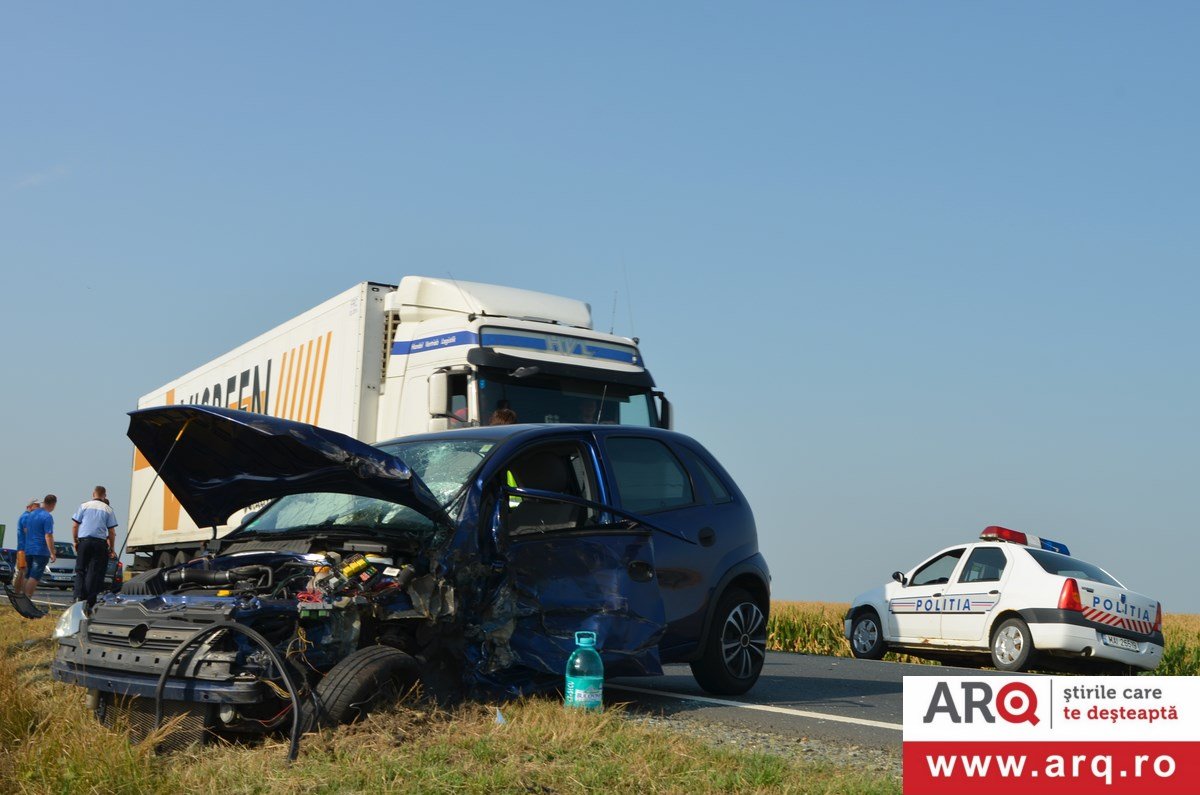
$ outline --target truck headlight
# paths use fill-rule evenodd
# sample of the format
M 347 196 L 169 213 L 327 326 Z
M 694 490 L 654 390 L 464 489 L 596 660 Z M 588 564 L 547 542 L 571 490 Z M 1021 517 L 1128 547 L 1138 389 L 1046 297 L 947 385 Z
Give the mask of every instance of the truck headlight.
M 60 617 L 53 633 L 53 638 L 58 639 L 74 636 L 79 633 L 85 614 L 86 602 L 78 601 L 65 610 Z

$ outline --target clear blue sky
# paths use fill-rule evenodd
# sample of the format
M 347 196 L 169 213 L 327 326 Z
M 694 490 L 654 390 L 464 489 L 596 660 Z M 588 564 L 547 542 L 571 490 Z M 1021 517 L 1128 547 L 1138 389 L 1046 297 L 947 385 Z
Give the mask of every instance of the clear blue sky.
M 0 14 L 0 258 L 4 272 L 1 506 L 10 529 L 28 496 L 53 491 L 61 496 L 60 524 L 97 481 L 110 487 L 122 524 L 128 523 L 130 456 L 123 417 L 141 394 L 357 282 L 421 274 L 504 283 L 588 299 L 606 329 L 617 290 L 616 331 L 639 336 L 652 371 L 677 404 L 679 429 L 698 437 L 724 461 L 752 500 L 778 597 L 843 600 L 994 522 L 1056 538 L 1177 611 L 1200 612 L 1196 584 L 1200 378 L 1197 373 L 1200 140 L 1200 14 L 1193 3 L 696 4 L 691 3 L 260 4 L 7 4 Z

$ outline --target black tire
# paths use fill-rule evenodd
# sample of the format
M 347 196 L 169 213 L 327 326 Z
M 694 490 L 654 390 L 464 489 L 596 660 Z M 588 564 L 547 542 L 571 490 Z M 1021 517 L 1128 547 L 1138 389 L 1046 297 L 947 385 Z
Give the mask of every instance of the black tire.
M 761 672 L 765 657 L 767 634 L 767 612 L 750 593 L 739 588 L 731 588 L 722 595 L 717 604 L 700 659 L 691 663 L 691 670 L 696 681 L 707 692 L 724 695 L 737 695 L 747 692 L 756 682 Z
M 887 644 L 884 638 L 881 621 L 877 613 L 873 610 L 867 610 L 860 613 L 853 619 L 850 635 L 850 645 L 853 656 L 860 659 L 880 660 L 887 651 Z
M 316 708 L 312 717 L 316 727 L 330 727 L 353 722 L 362 719 L 374 708 L 394 702 L 417 682 L 417 662 L 412 656 L 388 646 L 374 645 L 357 650 L 336 664 L 315 687 Z
M 991 656 L 993 665 L 998 671 L 1017 672 L 1023 670 L 1032 658 L 1034 646 L 1028 625 L 1022 619 L 1014 617 L 1001 622 L 993 631 L 991 642 Z

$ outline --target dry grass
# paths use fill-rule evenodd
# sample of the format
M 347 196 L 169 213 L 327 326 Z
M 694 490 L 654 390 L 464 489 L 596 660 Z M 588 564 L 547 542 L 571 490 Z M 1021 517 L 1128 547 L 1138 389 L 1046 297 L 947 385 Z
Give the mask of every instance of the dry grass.
M 768 628 L 768 647 L 777 650 L 847 657 L 851 656 L 850 648 L 844 636 L 843 616 L 849 607 L 847 603 L 772 601 Z M 1164 634 L 1166 642 L 1162 664 L 1154 673 L 1160 675 L 1200 675 L 1200 615 L 1186 614 L 1166 614 L 1164 618 Z M 889 654 L 884 659 L 921 663 L 928 662 L 906 655 Z
M 0 737 L 0 793 L 210 793 L 224 795 L 251 793 L 460 792 L 464 793 L 613 791 L 618 792 L 900 792 L 899 780 L 884 774 L 869 774 L 760 754 L 715 749 L 689 737 L 639 722 L 618 708 L 599 715 L 566 712 L 557 701 L 531 699 L 501 706 L 508 723 L 496 724 L 495 707 L 473 704 L 445 713 L 405 704 L 351 727 L 305 736 L 297 763 L 286 764 L 286 740 L 276 736 L 256 745 L 206 747 L 158 758 L 147 751 L 149 744 L 131 745 L 126 734 L 102 728 L 85 707 L 83 690 L 51 681 L 46 667 L 55 649 L 48 636 L 53 627 L 52 617 L 29 623 L 6 609 L 0 611 Z

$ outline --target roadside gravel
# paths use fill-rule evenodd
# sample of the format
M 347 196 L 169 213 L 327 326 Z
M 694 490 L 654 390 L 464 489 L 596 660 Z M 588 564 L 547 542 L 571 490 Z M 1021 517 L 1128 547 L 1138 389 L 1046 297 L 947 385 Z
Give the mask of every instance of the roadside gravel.
M 866 747 L 805 737 L 786 736 L 737 726 L 685 718 L 653 715 L 631 711 L 627 713 L 628 719 L 646 725 L 683 733 L 701 740 L 710 746 L 770 754 L 803 761 L 822 763 L 891 775 L 899 782 L 902 774 L 901 751 Z

